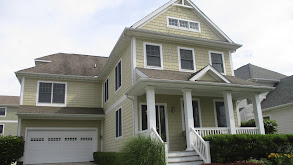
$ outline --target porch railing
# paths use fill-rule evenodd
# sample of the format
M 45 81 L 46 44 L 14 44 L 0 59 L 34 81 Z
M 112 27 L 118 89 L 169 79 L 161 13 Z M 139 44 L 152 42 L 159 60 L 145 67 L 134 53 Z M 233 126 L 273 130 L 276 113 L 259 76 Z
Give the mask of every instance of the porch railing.
M 220 128 L 210 127 L 205 127 L 203 128 L 194 128 L 194 129 L 199 135 L 203 137 L 204 136 L 212 135 L 221 134 L 229 134 L 229 128 L 225 127 Z
M 150 136 L 152 140 L 156 140 L 163 144 L 164 144 L 165 152 L 165 159 L 167 163 L 168 161 L 168 143 L 163 141 L 159 134 L 157 132 L 154 128 L 151 128 L 151 130 L 145 131 L 138 133 L 142 136 Z
M 238 127 L 240 128 L 236 128 L 236 134 L 259 134 L 259 128 L 255 127 Z
M 210 149 L 210 145 L 209 142 L 204 140 L 194 128 L 190 127 L 190 134 L 191 144 L 193 148 L 199 155 L 205 163 L 211 163 Z

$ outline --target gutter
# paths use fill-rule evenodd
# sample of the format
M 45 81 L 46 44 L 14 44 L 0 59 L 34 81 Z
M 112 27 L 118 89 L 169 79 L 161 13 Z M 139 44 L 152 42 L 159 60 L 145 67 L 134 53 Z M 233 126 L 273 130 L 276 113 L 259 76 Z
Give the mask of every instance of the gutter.
M 275 107 L 271 107 L 264 109 L 263 108 L 263 112 L 272 111 L 276 110 L 280 108 L 285 108 L 291 106 L 293 106 L 293 102 L 285 104 L 274 106 Z
M 105 114 L 49 114 L 43 113 L 45 114 L 35 113 L 17 113 L 19 112 L 15 113 L 16 115 L 20 117 L 20 116 L 24 116 L 39 117 L 61 117 L 68 118 L 77 117 L 81 118 L 79 117 L 90 118 L 104 118 L 105 116 Z

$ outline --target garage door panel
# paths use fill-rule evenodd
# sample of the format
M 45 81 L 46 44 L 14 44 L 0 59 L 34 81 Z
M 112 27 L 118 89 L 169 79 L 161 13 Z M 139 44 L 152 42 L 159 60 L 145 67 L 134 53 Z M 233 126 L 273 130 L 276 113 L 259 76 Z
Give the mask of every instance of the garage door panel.
M 26 148 L 25 152 L 26 158 L 26 164 L 45 163 L 72 162 L 92 161 L 93 159 L 92 153 L 96 151 L 97 145 L 97 131 L 89 130 L 29 130 L 27 133 Z

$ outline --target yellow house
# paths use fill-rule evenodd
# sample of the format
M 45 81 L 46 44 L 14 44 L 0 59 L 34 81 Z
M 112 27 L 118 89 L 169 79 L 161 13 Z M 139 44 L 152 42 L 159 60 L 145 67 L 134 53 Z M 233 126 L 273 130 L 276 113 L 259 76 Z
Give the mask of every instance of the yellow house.
M 15 72 L 21 84 L 21 92 L 20 105 L 17 113 L 19 120 L 18 135 L 24 137 L 26 142 L 23 160 L 25 164 L 93 161 L 92 153 L 97 151 L 106 152 L 118 152 L 127 140 L 140 134 L 150 136 L 157 139 L 165 144 L 166 156 L 168 164 L 199 164 L 203 162 L 210 162 L 209 143 L 203 140 L 202 136 L 213 134 L 238 134 L 242 133 L 257 134 L 264 134 L 264 130 L 259 98 L 259 94 L 272 90 L 273 88 L 260 85 L 234 77 L 231 53 L 235 52 L 241 45 L 235 43 L 223 32 L 190 0 L 171 0 L 130 27 L 125 28 L 108 58 L 84 55 L 58 53 L 35 59 L 36 66 Z M 239 116 L 236 106 L 236 101 L 251 97 L 253 102 L 257 128 L 239 128 Z

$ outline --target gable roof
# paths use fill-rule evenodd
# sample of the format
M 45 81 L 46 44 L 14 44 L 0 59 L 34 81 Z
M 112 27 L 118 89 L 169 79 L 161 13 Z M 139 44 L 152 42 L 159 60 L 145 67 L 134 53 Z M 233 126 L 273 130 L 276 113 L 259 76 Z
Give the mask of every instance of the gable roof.
M 108 59 L 107 57 L 94 56 L 77 54 L 57 53 L 58 54 L 54 54 L 35 59 L 37 65 L 33 67 L 26 69 L 21 70 L 16 72 L 17 73 L 31 73 L 52 74 L 63 75 L 84 76 L 98 76 L 101 72 Z
M 188 80 L 192 81 L 196 81 L 199 80 L 204 76 L 207 74 L 209 74 L 214 77 L 214 78 L 220 82 L 221 81 L 223 81 L 227 83 L 231 83 L 230 81 L 215 69 L 210 65 L 207 65 L 207 66 L 197 72 L 191 75 L 193 76 Z
M 288 76 L 283 75 L 283 74 L 272 71 L 249 63 L 249 64 L 243 66 L 235 70 L 235 72 L 234 72 L 236 77 L 247 80 L 250 79 L 256 79 L 273 80 L 279 80 L 284 78 Z
M 142 73 L 148 78 L 157 79 L 173 80 L 190 81 L 190 77 L 191 78 L 198 72 L 194 73 L 190 72 L 185 72 L 166 70 L 147 69 L 145 68 L 135 68 L 138 70 Z M 262 86 L 261 85 L 248 81 L 232 76 L 223 75 L 225 78 L 231 82 L 231 84 L 245 85 L 260 86 Z M 218 82 L 221 83 L 225 83 L 223 82 Z
M 143 18 L 133 25 L 132 24 L 131 28 L 138 28 L 140 27 L 162 13 L 174 5 L 185 7 L 193 9 L 194 12 L 200 16 L 202 20 L 206 23 L 222 38 L 226 40 L 231 43 L 234 43 L 221 29 L 204 14 L 191 0 L 184 0 L 184 2 L 186 2 L 190 5 L 179 5 L 177 4 L 183 1 L 181 0 L 171 0 L 159 8 Z
M 19 105 L 20 99 L 20 97 L 18 96 L 0 96 L 0 106 L 3 105 Z
M 291 103 L 293 103 L 293 76 L 291 76 L 281 80 L 280 83 L 277 84 L 276 88 L 268 93 L 265 100 L 263 100 L 261 104 L 263 110 L 264 109 L 265 109 L 281 105 Z

